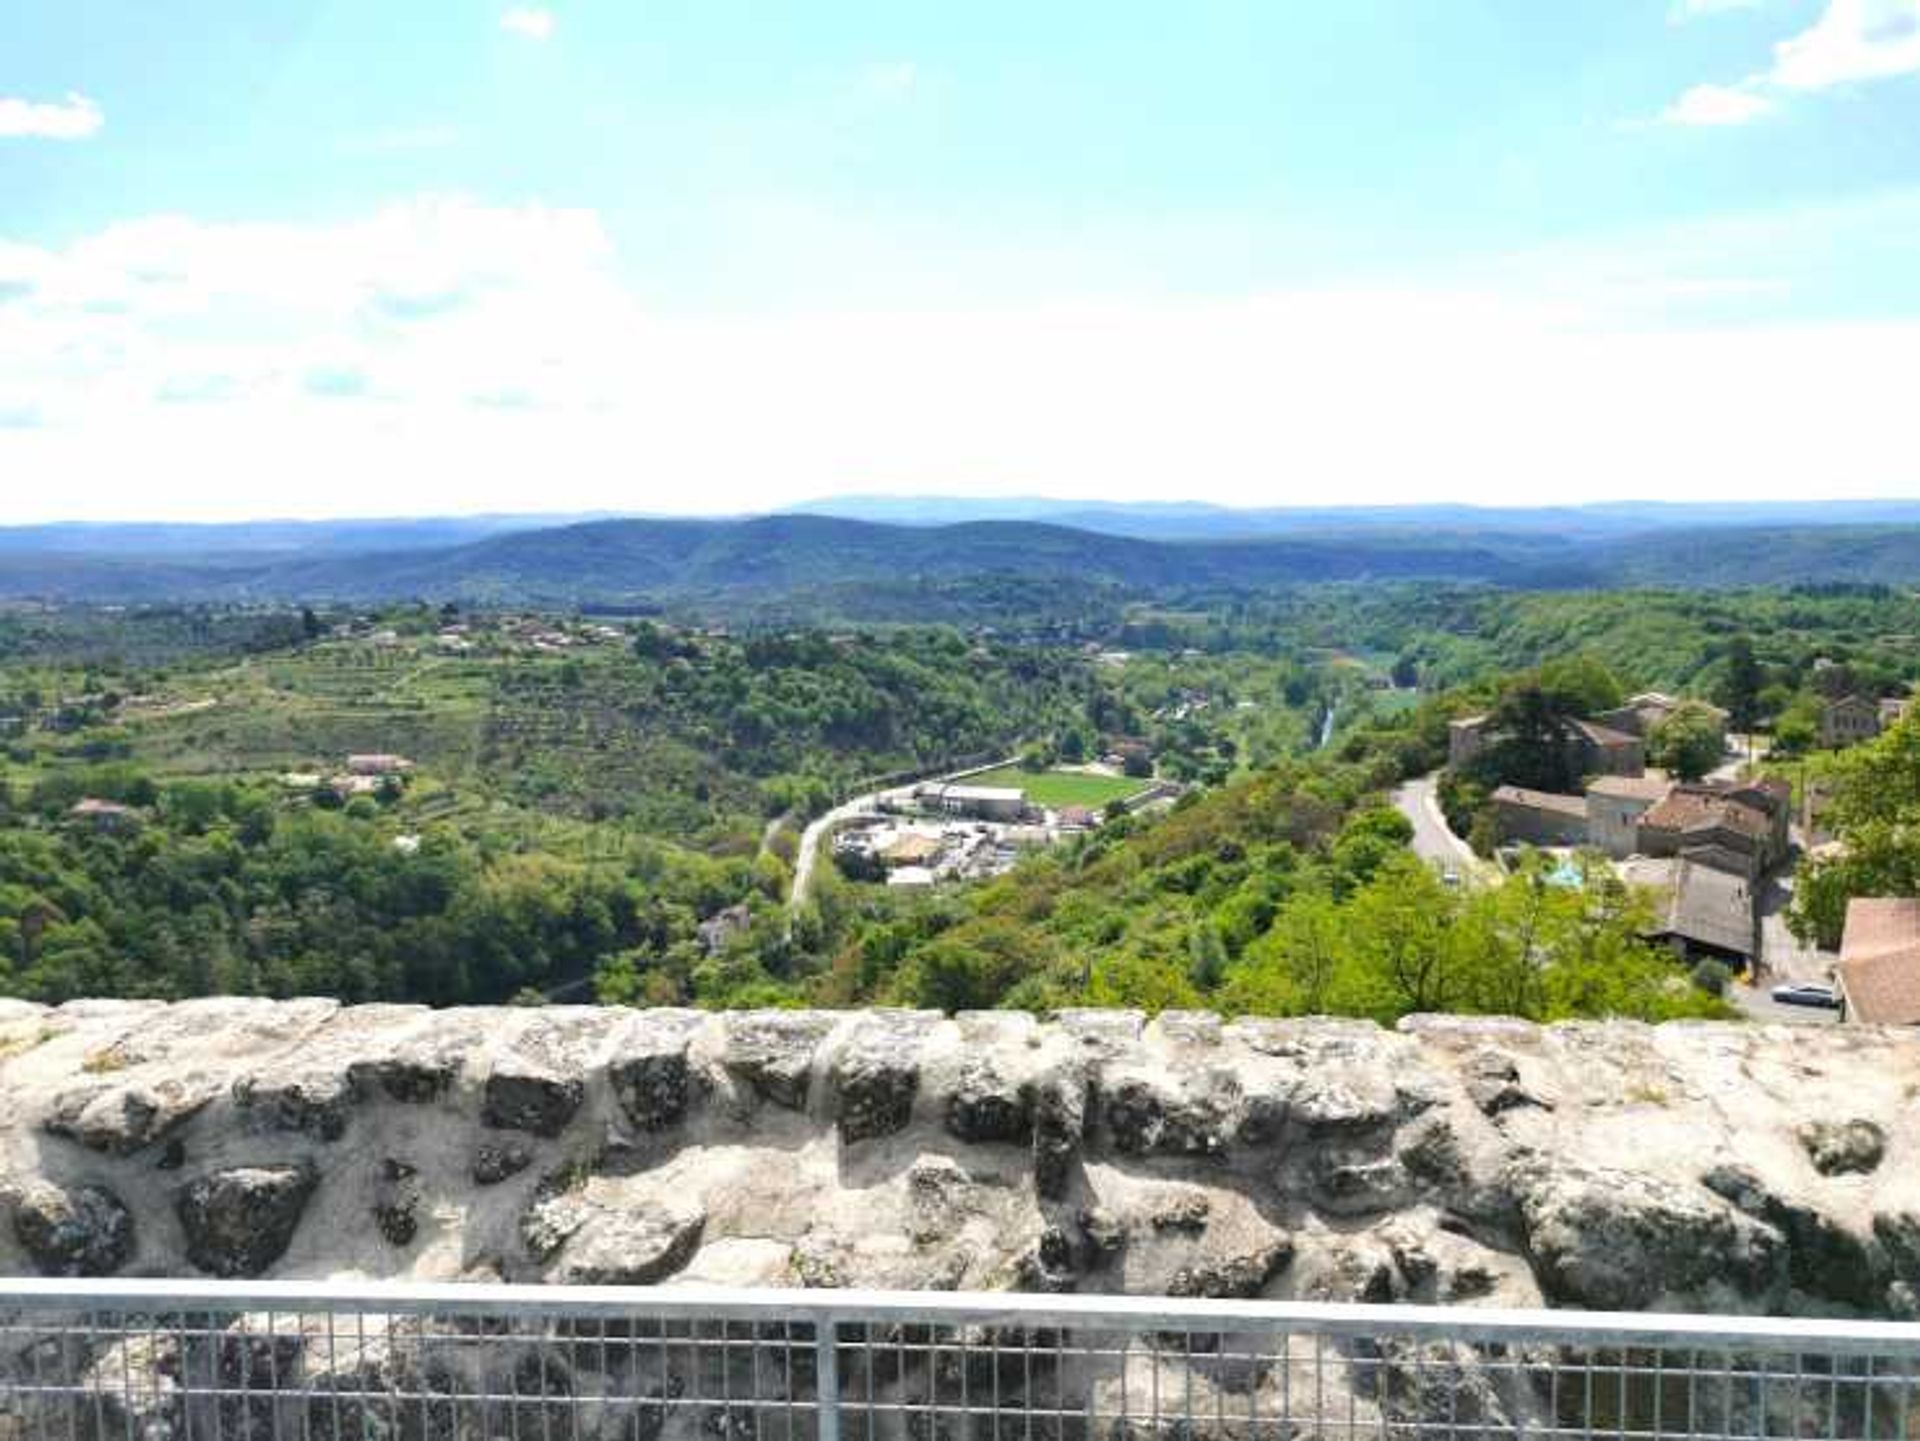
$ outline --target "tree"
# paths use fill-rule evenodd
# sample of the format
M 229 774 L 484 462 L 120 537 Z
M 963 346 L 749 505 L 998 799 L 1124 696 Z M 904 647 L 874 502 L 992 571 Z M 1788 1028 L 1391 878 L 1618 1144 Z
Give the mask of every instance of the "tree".
M 1330 896 L 1319 893 L 1300 897 L 1282 911 L 1270 932 L 1248 948 L 1245 960 L 1229 969 L 1221 997 L 1225 1008 L 1233 1013 L 1275 1015 L 1322 1014 L 1330 1010 L 1347 937 L 1339 908 Z
M 1802 755 L 1813 748 L 1819 737 L 1819 703 L 1813 696 L 1802 694 L 1795 697 L 1778 712 L 1773 729 L 1771 750 L 1788 755 Z
M 1860 896 L 1920 896 L 1920 717 L 1907 717 L 1871 742 L 1853 748 L 1833 761 L 1824 821 L 1844 844 L 1837 852 L 1808 862 L 1796 878 L 1794 904 L 1787 920 L 1796 935 L 1830 949 L 1839 945 L 1848 899 Z
M 1605 665 L 1592 655 L 1581 653 L 1545 662 L 1538 670 L 1536 683 L 1562 715 L 1587 715 L 1617 707 L 1622 703 L 1623 693 L 1619 681 Z
M 1763 671 L 1757 660 L 1751 638 L 1744 634 L 1736 636 L 1729 642 L 1724 672 L 1716 694 L 1719 702 L 1728 712 L 1732 724 L 1739 731 L 1749 731 L 1756 725 L 1761 709 L 1760 695 L 1765 680 Z
M 1547 791 L 1570 791 L 1579 777 L 1573 774 L 1571 748 L 1565 744 L 1568 719 L 1579 711 L 1564 692 L 1545 686 L 1538 677 L 1523 678 L 1505 690 L 1491 713 L 1491 725 L 1503 738 L 1475 759 L 1474 768 L 1492 783 L 1504 782 Z
M 1378 1019 L 1394 1019 L 1413 1012 L 1446 1010 L 1454 995 L 1456 976 L 1449 933 L 1455 899 L 1423 861 L 1404 853 L 1389 860 L 1345 908 L 1350 948 L 1369 973 L 1383 1013 L 1375 1012 Z
M 1648 737 L 1648 760 L 1687 781 L 1699 780 L 1720 763 L 1724 747 L 1724 736 L 1719 718 L 1711 709 L 1697 702 L 1684 702 L 1654 725 Z

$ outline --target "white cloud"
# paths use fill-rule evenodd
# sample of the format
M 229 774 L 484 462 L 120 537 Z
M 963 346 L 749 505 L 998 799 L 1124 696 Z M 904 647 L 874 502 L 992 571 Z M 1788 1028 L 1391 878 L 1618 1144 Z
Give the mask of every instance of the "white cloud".
M 1788 90 L 1815 91 L 1845 84 L 1890 78 L 1920 72 L 1920 0 L 1831 0 L 1827 9 L 1811 28 L 1775 46 L 1774 64 L 1768 78 L 1772 84 Z
M 504 12 L 500 20 L 500 27 L 503 31 L 536 41 L 547 41 L 553 34 L 556 27 L 556 19 L 552 11 L 543 8 L 529 7 L 513 7 Z
M 1702 84 L 1687 91 L 1663 114 L 1662 120 L 1683 125 L 1739 125 L 1771 112 L 1780 97 L 1920 73 L 1920 0 L 1831 0 L 1813 26 L 1774 45 L 1772 66 L 1733 85 Z
M 18 98 L 0 97 L 0 138 L 36 138 L 72 141 L 89 138 L 98 132 L 104 124 L 104 114 L 92 99 L 78 93 L 71 93 L 61 102 L 38 103 Z
M 1774 103 L 1752 88 L 1704 84 L 1695 86 L 1685 92 L 1662 114 L 1661 119 L 1670 124 L 1711 127 L 1741 125 L 1766 115 L 1774 110 Z
M 22 285 L 0 328 L 0 521 L 67 516 L 320 514 L 552 509 L 707 511 L 762 508 L 820 491 L 942 489 L 1127 497 L 1179 494 L 1249 504 L 1454 498 L 1489 502 L 1655 495 L 1733 498 L 1910 492 L 1910 356 L 1920 352 L 1920 325 L 1708 325 L 1677 332 L 1656 318 L 1673 310 L 1654 273 L 1620 271 L 1604 284 L 1548 294 L 1500 284 L 1263 294 L 1218 300 L 1114 300 L 730 315 L 654 313 L 621 280 L 609 239 L 593 213 L 426 200 L 337 225 L 212 225 L 174 216 L 127 222 L 57 248 L 0 244 L 0 277 Z M 186 457 L 159 488 L 154 458 Z

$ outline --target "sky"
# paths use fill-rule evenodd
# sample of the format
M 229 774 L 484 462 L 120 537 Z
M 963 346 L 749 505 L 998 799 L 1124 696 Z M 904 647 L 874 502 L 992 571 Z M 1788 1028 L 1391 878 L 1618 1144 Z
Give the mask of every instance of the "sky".
M 975 0 L 556 0 L 548 6 L 453 0 L 0 0 L 0 522 L 547 511 L 736 512 L 848 492 L 1207 500 L 1242 505 L 1920 496 L 1920 0 Z

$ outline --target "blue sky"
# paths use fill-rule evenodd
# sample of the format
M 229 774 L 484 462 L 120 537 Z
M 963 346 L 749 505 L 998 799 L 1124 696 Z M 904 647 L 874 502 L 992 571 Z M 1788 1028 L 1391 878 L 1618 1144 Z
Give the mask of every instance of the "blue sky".
M 1914 494 L 1911 381 L 1920 357 L 1920 0 L 1434 0 L 1090 5 L 571 0 L 542 7 L 424 0 L 181 0 L 174 4 L 0 0 L 0 519 L 556 509 L 733 510 L 844 490 L 1201 497 L 1236 503 Z

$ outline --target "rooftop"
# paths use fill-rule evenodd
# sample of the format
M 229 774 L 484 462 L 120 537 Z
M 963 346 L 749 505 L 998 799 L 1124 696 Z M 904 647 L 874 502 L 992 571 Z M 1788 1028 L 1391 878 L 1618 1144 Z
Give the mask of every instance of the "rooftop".
M 1510 785 L 1502 785 L 1493 792 L 1491 798 L 1496 803 L 1514 805 L 1576 817 L 1584 818 L 1587 814 L 1587 802 L 1583 796 L 1539 791 Z
M 1750 957 L 1754 951 L 1754 897 L 1750 886 L 1742 877 L 1683 858 L 1675 868 L 1673 886 L 1664 918 L 1663 932 L 1734 954 Z
M 1017 787 L 977 786 L 960 784 L 943 786 L 940 793 L 948 799 L 988 802 L 1020 802 L 1025 800 L 1025 791 Z
M 1592 744 L 1605 747 L 1639 745 L 1641 738 L 1587 719 L 1575 719 L 1570 722 L 1573 729 L 1587 738 Z
M 1698 830 L 1724 827 L 1755 841 L 1765 840 L 1771 829 L 1769 818 L 1752 804 L 1728 795 L 1692 788 L 1676 788 L 1642 817 L 1642 824 L 1650 827 L 1684 833 Z
M 1639 776 L 1604 776 L 1596 778 L 1587 788 L 1588 794 L 1620 799 L 1641 799 L 1656 803 L 1666 797 L 1672 787 L 1671 779 L 1655 770 Z
M 1849 901 L 1837 973 L 1846 998 L 1850 1018 L 1865 1023 L 1912 1025 L 1920 1022 L 1920 899 L 1859 896 Z

